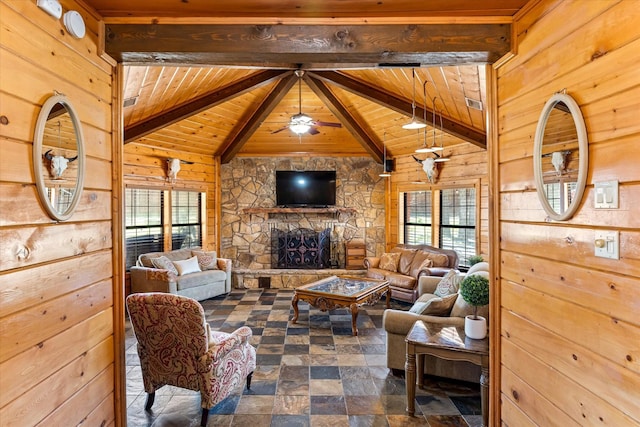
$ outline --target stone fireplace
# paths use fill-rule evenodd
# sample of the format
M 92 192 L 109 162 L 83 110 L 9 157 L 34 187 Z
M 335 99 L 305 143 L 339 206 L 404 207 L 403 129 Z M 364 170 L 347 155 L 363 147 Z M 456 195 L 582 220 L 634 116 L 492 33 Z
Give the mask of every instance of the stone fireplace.
M 333 274 L 354 274 L 354 270 L 342 272 L 346 264 L 345 245 L 353 239 L 364 241 L 366 245 L 366 253 L 372 256 L 383 253 L 385 248 L 385 179 L 378 177 L 382 167 L 370 158 L 332 157 L 262 158 L 236 157 L 230 163 L 221 165 L 221 233 L 220 256 L 233 260 L 232 276 L 235 286 L 257 288 L 259 278 L 271 278 L 270 287 L 290 288 Z M 275 170 L 337 170 L 336 206 L 325 209 L 277 209 L 275 197 Z M 289 231 L 308 229 L 320 234 L 329 228 L 328 239 L 320 238 L 318 245 L 329 245 L 329 249 L 316 251 L 305 235 L 304 257 L 290 253 L 291 259 L 282 261 L 289 267 L 275 267 L 272 253 L 273 239 L 272 233 L 273 229 Z M 311 254 L 323 267 L 307 267 Z M 287 244 L 298 246 L 297 242 L 289 240 Z
M 331 252 L 331 231 L 329 228 L 319 231 L 306 228 L 296 228 L 292 230 L 286 229 L 272 228 L 271 233 L 271 268 L 276 269 L 323 269 L 332 267 Z

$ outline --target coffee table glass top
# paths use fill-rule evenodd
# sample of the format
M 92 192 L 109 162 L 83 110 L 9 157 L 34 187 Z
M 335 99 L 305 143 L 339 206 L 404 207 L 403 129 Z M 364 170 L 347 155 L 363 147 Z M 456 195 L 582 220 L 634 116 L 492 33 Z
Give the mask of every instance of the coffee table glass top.
M 368 279 L 361 279 L 353 277 L 342 277 L 332 276 L 314 283 L 308 286 L 302 287 L 306 290 L 344 296 L 352 296 L 374 287 L 378 286 L 384 281 Z

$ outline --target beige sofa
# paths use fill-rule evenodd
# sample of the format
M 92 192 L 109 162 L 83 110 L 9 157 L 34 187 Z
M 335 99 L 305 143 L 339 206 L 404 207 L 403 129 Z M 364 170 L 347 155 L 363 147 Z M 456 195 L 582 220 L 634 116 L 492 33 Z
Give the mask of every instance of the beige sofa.
M 186 296 L 199 301 L 231 292 L 231 268 L 232 264 L 231 259 L 217 258 L 214 251 L 205 253 L 214 255 L 209 268 L 181 275 L 166 269 L 156 268 L 151 260 L 163 256 L 172 261 L 186 261 L 203 251 L 198 248 L 189 248 L 163 252 L 156 252 L 141 254 L 138 258 L 137 265 L 130 268 L 131 284 L 132 293 L 153 292 L 163 292 Z
M 473 313 L 473 307 L 468 305 L 458 293 L 454 304 L 449 313 L 441 316 L 418 314 L 407 311 L 392 309 L 385 310 L 383 317 L 383 326 L 386 333 L 387 367 L 396 370 L 405 370 L 406 348 L 405 337 L 415 322 L 420 319 L 425 322 L 458 326 L 464 326 L 464 317 Z M 479 383 L 480 373 L 480 368 L 468 362 L 458 361 L 449 361 L 430 356 L 425 356 L 425 374 Z M 422 276 L 419 281 L 418 292 L 424 301 L 437 297 L 433 294 L 441 278 L 439 277 Z M 466 275 L 479 274 L 489 279 L 488 262 L 481 262 L 471 267 Z M 488 318 L 488 306 L 478 307 L 478 315 Z M 457 286 L 462 278 L 457 279 Z
M 364 261 L 364 266 L 367 270 L 367 277 L 372 278 L 389 280 L 392 298 L 408 302 L 414 302 L 418 296 L 418 279 L 423 276 L 443 276 L 452 269 L 457 269 L 459 262 L 458 254 L 452 250 L 442 249 L 426 245 L 398 245 L 392 249 L 390 253 L 401 253 L 395 270 L 380 268 L 381 260 L 385 256 L 377 257 L 367 257 Z

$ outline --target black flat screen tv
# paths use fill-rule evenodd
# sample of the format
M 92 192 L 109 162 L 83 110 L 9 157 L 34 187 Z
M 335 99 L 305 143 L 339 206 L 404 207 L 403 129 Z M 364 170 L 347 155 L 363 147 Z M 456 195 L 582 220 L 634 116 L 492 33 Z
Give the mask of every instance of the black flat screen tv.
M 336 205 L 336 171 L 276 171 L 276 205 L 282 207 L 323 207 Z

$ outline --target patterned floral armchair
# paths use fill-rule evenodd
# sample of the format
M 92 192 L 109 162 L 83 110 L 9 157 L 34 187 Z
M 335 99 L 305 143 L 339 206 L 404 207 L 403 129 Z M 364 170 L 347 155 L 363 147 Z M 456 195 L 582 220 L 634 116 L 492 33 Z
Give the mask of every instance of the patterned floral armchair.
M 244 326 L 229 334 L 210 330 L 209 325 L 206 321 L 203 308 L 196 300 L 182 296 L 164 293 L 138 293 L 129 295 L 126 302 L 133 329 L 138 342 L 137 349 L 140 360 L 145 391 L 148 393 L 145 410 L 149 411 L 154 401 L 156 390 L 165 385 L 171 385 L 200 392 L 202 411 L 201 425 L 206 426 L 209 409 L 227 397 L 246 378 L 248 390 L 250 387 L 251 377 L 256 365 L 256 350 L 249 342 L 253 331 L 248 327 Z

